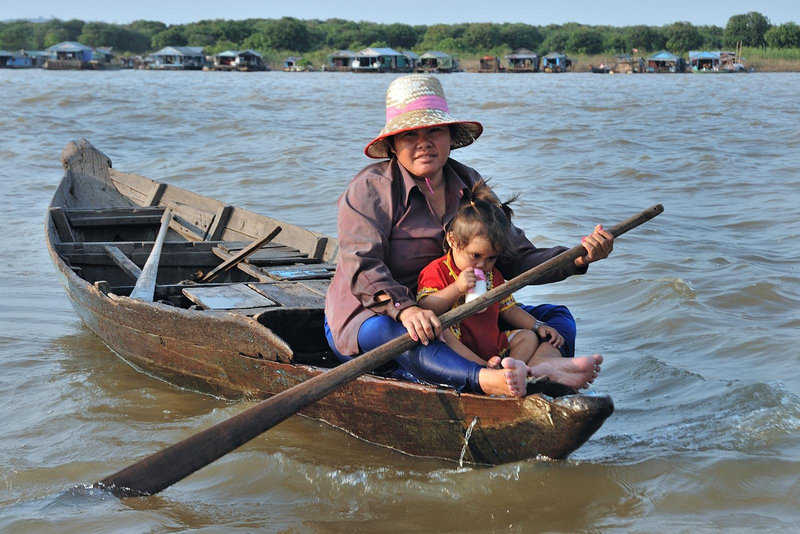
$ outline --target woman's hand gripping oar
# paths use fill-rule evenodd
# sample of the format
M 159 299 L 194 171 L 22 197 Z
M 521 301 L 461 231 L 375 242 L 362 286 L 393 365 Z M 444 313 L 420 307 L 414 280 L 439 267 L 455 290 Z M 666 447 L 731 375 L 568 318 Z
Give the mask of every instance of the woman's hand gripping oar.
M 333 391 L 383 364 L 417 344 L 406 334 L 383 345 L 267 399 L 228 419 L 147 457 L 101 480 L 95 486 L 107 488 L 117 495 L 145 495 L 154 494 L 179 481 L 235 449 Z M 581 244 L 512 279 L 472 301 L 440 316 L 443 329 L 499 300 L 587 253 Z M 660 203 L 607 230 L 616 237 L 664 212 Z

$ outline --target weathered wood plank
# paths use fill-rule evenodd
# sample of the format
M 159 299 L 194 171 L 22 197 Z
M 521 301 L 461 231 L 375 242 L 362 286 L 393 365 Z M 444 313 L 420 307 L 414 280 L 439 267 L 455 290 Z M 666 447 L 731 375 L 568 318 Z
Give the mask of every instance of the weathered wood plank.
M 50 207 L 50 213 L 59 236 L 62 242 L 75 242 L 74 234 L 72 232 L 69 221 L 64 210 L 60 207 Z
M 201 277 L 200 281 L 205 282 L 210 282 L 220 274 L 230 269 L 254 253 L 265 244 L 270 241 L 281 232 L 282 228 L 278 226 L 269 234 L 258 239 L 234 255 L 225 260 L 224 262 Z
M 332 268 L 326 264 L 321 266 L 307 267 L 301 266 L 293 267 L 269 268 L 262 269 L 267 272 L 272 279 L 281 280 L 298 280 L 309 279 L 332 278 L 336 267 Z
M 156 206 L 159 202 L 161 198 L 166 187 L 166 184 L 162 183 L 155 183 L 151 191 L 148 196 L 145 200 L 144 205 L 149 206 Z
M 213 222 L 209 230 L 205 240 L 212 241 L 220 240 L 231 214 L 233 207 L 229 205 L 224 205 L 219 208 L 215 214 Z
M 70 218 L 71 225 L 77 228 L 93 226 L 114 226 L 151 225 L 155 225 L 160 222 L 161 216 L 146 214 L 144 215 L 110 216 L 74 216 Z
M 114 246 L 108 245 L 104 247 L 108 254 L 115 263 L 129 276 L 134 280 L 138 280 L 141 275 L 142 270 L 119 249 Z
M 273 301 L 245 284 L 232 284 L 208 287 L 204 286 L 191 286 L 183 289 L 183 294 L 193 302 L 206 309 L 225 310 L 251 308 L 265 308 L 279 305 Z
M 279 282 L 277 283 L 253 283 L 247 284 L 253 289 L 286 307 L 311 308 L 324 308 L 324 295 L 321 295 L 298 283 L 287 283 Z
M 322 296 L 323 298 L 326 296 L 328 288 L 331 282 L 330 279 L 319 280 L 310 280 L 305 280 L 299 283 Z
M 160 260 L 160 265 L 166 267 L 178 267 L 207 268 L 217 263 L 217 258 L 209 251 L 171 251 L 162 249 L 162 254 Z M 79 251 L 60 254 L 72 264 L 90 266 L 99 266 L 115 264 L 105 249 L 103 252 L 85 252 Z M 119 249 L 135 264 L 144 264 L 152 247 L 138 249 L 132 252 L 127 252 L 123 249 Z

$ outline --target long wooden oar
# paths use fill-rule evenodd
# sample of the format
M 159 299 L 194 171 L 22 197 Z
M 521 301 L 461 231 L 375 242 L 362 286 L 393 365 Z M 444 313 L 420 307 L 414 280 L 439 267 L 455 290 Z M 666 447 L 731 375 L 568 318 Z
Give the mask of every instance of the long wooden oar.
M 151 302 L 154 296 L 159 260 L 163 243 L 166 236 L 171 218 L 171 212 L 170 208 L 166 208 L 161 220 L 161 225 L 152 249 L 130 295 L 130 298 Z
M 269 398 L 228 419 L 145 458 L 120 471 L 105 478 L 95 485 L 107 488 L 117 495 L 147 495 L 157 493 L 228 453 L 338 388 L 385 363 L 417 344 L 407 333 L 383 345 Z M 476 299 L 440 316 L 443 329 L 478 311 L 508 295 L 586 254 L 585 247 L 578 245 L 516 277 Z M 607 230 L 616 237 L 664 212 L 660 203 Z

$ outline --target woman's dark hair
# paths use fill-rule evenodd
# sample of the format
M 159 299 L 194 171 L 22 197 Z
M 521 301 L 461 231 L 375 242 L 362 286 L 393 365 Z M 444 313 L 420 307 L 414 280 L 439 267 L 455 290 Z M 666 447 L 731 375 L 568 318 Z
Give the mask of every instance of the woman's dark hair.
M 502 204 L 483 179 L 474 182 L 467 199 L 467 194 L 448 228 L 448 232 L 453 242 L 453 246 L 460 248 L 466 247 L 472 239 L 478 236 L 486 237 L 498 253 L 506 256 L 511 255 L 511 238 L 510 234 L 513 211 L 508 205 L 518 197 L 513 197 Z M 449 248 L 445 240 L 445 249 Z

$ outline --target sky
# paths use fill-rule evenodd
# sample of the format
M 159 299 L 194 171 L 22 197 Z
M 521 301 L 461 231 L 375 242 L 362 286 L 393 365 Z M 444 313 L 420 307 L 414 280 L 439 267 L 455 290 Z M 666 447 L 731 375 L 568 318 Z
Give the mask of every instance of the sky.
M 122 24 L 139 19 L 160 21 L 170 25 L 213 19 L 239 20 L 249 18 L 275 19 L 287 16 L 303 19 L 317 19 L 340 18 L 345 20 L 430 25 L 439 23 L 450 24 L 466 22 L 520 22 L 538 26 L 571 22 L 593 25 L 627 26 L 640 24 L 659 26 L 678 21 L 688 21 L 695 25 L 715 25 L 724 27 L 731 16 L 757 10 L 776 25 L 791 21 L 800 24 L 800 0 L 547 0 L 543 1 L 519 0 L 402 0 L 398 2 L 375 0 L 235 0 L 231 4 L 218 0 L 138 0 L 121 2 L 117 0 L 2 0 L 0 20 L 51 18 L 97 21 Z

